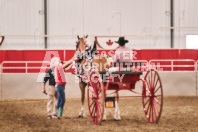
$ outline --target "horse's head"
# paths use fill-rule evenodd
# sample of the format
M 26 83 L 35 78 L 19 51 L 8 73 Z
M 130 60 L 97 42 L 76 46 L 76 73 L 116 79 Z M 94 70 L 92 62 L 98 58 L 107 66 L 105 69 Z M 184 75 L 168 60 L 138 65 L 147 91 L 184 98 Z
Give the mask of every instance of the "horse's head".
M 78 39 L 76 47 L 76 51 L 81 52 L 85 51 L 87 42 L 87 39 L 88 35 L 85 36 L 81 38 L 80 39 L 79 34 L 77 37 Z
M 97 54 L 97 49 L 96 44 L 95 42 L 92 46 L 87 39 L 88 35 L 87 35 L 82 38 L 81 39 L 78 35 L 77 37 L 78 39 L 76 47 L 76 55 L 80 57 L 78 58 L 81 58 L 79 62 L 80 62 L 80 68 L 82 64 L 84 64 L 85 60 L 85 59 L 88 55 L 89 59 L 87 62 L 86 60 L 86 65 L 84 65 L 86 68 L 84 68 L 83 73 L 87 75 L 89 71 L 90 70 L 85 70 L 88 69 L 90 69 L 88 68 L 92 65 L 89 63 L 94 63 L 95 68 L 99 70 L 97 71 L 104 72 L 108 71 L 108 69 L 110 65 L 113 60 L 112 55 L 107 53 L 108 54 L 103 55 L 103 54 L 101 55 Z M 90 61 L 90 58 L 91 57 L 93 61 Z

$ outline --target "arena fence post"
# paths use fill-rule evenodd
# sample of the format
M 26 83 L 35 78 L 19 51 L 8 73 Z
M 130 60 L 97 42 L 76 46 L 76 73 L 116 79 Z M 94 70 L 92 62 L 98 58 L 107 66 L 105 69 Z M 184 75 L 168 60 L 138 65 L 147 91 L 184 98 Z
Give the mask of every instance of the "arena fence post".
M 2 67 L 0 63 L 0 97 L 2 100 Z
M 196 71 L 196 96 L 198 96 L 198 71 Z
M 196 76 L 196 96 L 198 96 L 198 61 L 197 59 L 195 66 L 196 66 L 195 70 Z

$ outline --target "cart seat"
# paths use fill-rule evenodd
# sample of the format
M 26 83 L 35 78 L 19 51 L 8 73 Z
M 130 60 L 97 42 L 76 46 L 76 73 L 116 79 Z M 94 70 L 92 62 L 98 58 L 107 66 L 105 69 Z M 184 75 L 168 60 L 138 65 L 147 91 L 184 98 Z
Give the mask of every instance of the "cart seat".
M 119 74 L 119 72 L 122 76 L 123 74 L 129 76 L 133 76 L 142 75 L 142 72 L 140 71 L 134 71 L 133 68 L 140 68 L 142 66 L 142 62 L 115 62 L 111 64 L 113 65 L 111 66 L 113 67 L 109 68 L 109 71 L 110 75 Z
M 137 75 L 142 75 L 142 72 L 140 71 L 120 71 L 120 74 L 123 75 L 123 74 L 126 75 L 136 76 Z M 116 75 L 119 74 L 119 71 L 114 71 L 116 72 L 111 72 L 110 74 L 112 77 L 115 73 Z
M 142 75 L 142 72 L 140 71 L 121 71 L 119 75 L 119 71 L 117 71 L 115 72 L 110 73 L 110 74 L 109 78 L 108 78 L 110 82 L 114 82 L 115 84 L 115 82 L 122 83 L 124 82 L 129 83 L 134 83 L 134 85 L 136 81 L 140 80 L 140 75 Z
M 100 72 L 100 74 L 103 80 L 105 87 L 106 85 L 107 80 L 110 82 L 115 82 L 113 83 L 118 82 L 124 82 L 136 84 L 134 83 L 140 79 L 140 75 L 142 75 L 142 72 L 140 71 L 121 71 L 119 75 L 119 71 L 115 71 L 115 72 L 108 73 L 104 72 Z M 122 76 L 122 80 L 120 80 L 120 78 L 118 77 Z

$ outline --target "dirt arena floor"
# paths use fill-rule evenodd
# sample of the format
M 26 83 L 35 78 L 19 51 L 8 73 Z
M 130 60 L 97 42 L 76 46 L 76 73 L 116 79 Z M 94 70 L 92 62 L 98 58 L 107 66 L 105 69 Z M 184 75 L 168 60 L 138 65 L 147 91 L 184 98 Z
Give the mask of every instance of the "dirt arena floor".
M 198 97 L 165 97 L 163 110 L 161 118 L 158 124 L 152 124 L 148 123 L 144 115 L 143 109 L 142 107 L 141 98 L 129 98 L 120 100 L 120 108 L 122 120 L 120 121 L 114 121 L 113 118 L 114 113 L 114 109 L 107 109 L 107 121 L 102 122 L 101 126 L 96 126 L 92 124 L 91 120 L 88 114 L 87 105 L 86 106 L 86 118 L 77 118 L 81 106 L 80 99 L 67 99 L 64 111 L 64 118 L 60 119 L 47 119 L 46 112 L 46 106 L 47 100 L 0 100 L 0 132 L 17 131 L 70 131 L 77 132 L 75 131 L 88 132 L 95 132 L 93 131 L 102 132 L 110 131 L 121 132 L 136 132 L 143 131 L 147 132 L 151 131 L 162 132 L 179 132 L 184 131 L 191 132 L 198 132 Z

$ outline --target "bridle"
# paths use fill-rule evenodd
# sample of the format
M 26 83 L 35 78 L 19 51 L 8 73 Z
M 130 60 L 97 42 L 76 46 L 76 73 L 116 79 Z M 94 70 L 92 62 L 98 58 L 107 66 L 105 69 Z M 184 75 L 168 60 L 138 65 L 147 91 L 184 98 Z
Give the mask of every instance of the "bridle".
M 76 43 L 76 51 L 78 51 L 82 52 L 82 49 L 80 47 L 80 42 L 82 42 L 85 49 L 86 45 L 85 47 L 85 43 L 83 39 L 84 38 L 79 38 L 79 39 Z

